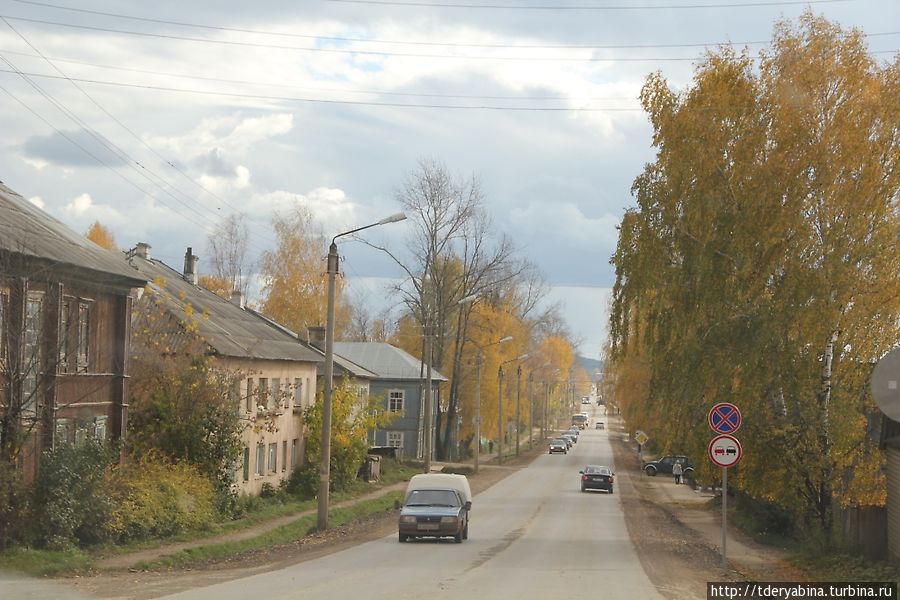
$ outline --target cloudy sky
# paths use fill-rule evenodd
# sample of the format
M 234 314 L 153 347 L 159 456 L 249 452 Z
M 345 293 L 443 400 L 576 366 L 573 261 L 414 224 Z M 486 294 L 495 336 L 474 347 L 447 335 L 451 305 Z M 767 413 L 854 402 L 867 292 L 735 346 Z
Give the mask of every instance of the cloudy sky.
M 554 287 L 551 300 L 565 302 L 564 313 L 584 355 L 597 357 L 605 335 L 606 301 L 614 277 L 609 262 L 623 211 L 631 205 L 630 183 L 652 157 L 650 127 L 636 100 L 646 74 L 660 70 L 675 89 L 685 87 L 704 48 L 729 42 L 757 53 L 768 41 L 777 18 L 795 18 L 807 7 L 844 25 L 862 28 L 875 58 L 887 61 L 900 49 L 900 3 L 895 0 L 840 0 L 804 2 L 761 0 L 299 0 L 257 3 L 211 0 L 138 2 L 90 0 L 1 0 L 0 5 L 0 180 L 80 232 L 97 219 L 112 229 L 120 246 L 150 242 L 155 256 L 178 268 L 187 245 L 203 258 L 208 229 L 219 217 L 240 210 L 250 221 L 252 253 L 271 247 L 270 214 L 299 202 L 310 207 L 326 232 L 341 232 L 397 212 L 394 191 L 421 158 L 435 158 L 456 174 L 479 177 L 495 226 L 511 235 Z M 360 282 L 398 275 L 385 258 L 355 242 L 341 246 L 344 273 Z M 382 228 L 372 236 L 400 249 L 407 230 L 402 223 Z

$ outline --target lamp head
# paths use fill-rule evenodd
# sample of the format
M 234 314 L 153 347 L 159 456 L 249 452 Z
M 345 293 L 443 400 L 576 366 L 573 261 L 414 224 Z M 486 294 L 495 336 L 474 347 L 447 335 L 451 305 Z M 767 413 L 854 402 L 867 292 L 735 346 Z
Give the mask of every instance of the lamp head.
M 399 212 L 383 219 L 377 222 L 378 225 L 381 225 L 401 221 L 407 219 L 407 215 L 403 212 Z

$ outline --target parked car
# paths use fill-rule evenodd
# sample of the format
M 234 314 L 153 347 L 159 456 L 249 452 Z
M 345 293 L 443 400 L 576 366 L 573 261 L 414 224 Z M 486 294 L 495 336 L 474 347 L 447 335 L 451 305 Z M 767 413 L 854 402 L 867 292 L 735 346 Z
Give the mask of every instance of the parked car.
M 590 489 L 603 490 L 613 493 L 614 485 L 614 473 L 608 466 L 589 465 L 580 471 L 581 477 L 581 491 L 584 492 Z
M 407 486 L 407 494 L 401 510 L 398 526 L 398 538 L 401 543 L 413 538 L 426 537 L 452 537 L 457 544 L 468 538 L 469 516 L 472 503 L 471 490 L 467 479 L 464 475 L 435 473 L 414 475 Z
M 552 439 L 549 446 L 549 454 L 552 454 L 556 452 L 567 454 L 568 450 L 568 445 L 566 441 L 560 438 Z
M 654 476 L 659 473 L 666 474 L 672 474 L 673 467 L 676 462 L 681 464 L 683 469 L 683 476 L 686 478 L 692 478 L 694 471 L 693 463 L 689 457 L 681 455 L 667 455 L 658 459 L 644 463 L 643 468 L 646 474 L 650 476 Z

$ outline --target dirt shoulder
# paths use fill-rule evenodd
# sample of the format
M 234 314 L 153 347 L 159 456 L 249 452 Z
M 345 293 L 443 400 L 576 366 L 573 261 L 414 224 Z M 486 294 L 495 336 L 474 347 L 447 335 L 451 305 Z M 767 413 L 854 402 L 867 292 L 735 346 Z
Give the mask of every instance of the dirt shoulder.
M 610 437 L 617 469 L 617 484 L 629 533 L 645 571 L 663 595 L 674 600 L 706 599 L 706 583 L 713 581 L 805 581 L 803 574 L 787 563 L 785 551 L 759 544 L 730 526 L 726 545 L 727 564 L 723 566 L 721 554 L 721 512 L 712 506 L 712 496 L 702 494 L 686 485 L 676 485 L 670 476 L 651 477 L 642 475 L 639 459 L 633 445 L 626 442 L 621 424 L 617 419 L 611 419 Z

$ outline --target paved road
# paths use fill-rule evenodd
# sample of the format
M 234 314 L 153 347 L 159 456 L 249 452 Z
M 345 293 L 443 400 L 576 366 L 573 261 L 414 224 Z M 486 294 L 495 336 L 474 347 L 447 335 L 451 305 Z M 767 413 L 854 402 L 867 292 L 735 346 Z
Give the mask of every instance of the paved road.
M 618 496 L 600 492 L 580 493 L 578 469 L 586 464 L 612 464 L 612 452 L 605 430 L 588 429 L 568 455 L 542 455 L 527 468 L 518 471 L 474 498 L 469 540 L 462 542 L 425 540 L 399 544 L 396 534 L 321 558 L 276 571 L 177 594 L 166 598 L 182 600 L 245 600 L 249 597 L 271 600 L 314 598 L 353 598 L 396 600 L 428 598 L 481 598 L 528 600 L 595 598 L 655 600 L 660 598 L 642 569 L 627 532 Z

